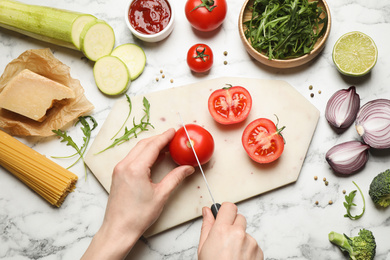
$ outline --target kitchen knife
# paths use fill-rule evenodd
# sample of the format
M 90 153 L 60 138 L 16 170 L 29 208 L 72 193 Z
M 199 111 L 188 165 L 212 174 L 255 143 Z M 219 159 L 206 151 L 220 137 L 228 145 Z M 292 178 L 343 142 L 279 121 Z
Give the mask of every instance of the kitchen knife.
M 214 218 L 216 218 L 218 211 L 221 206 L 219 203 L 216 203 L 212 193 L 206 177 L 204 173 L 203 169 L 201 165 L 194 147 L 191 141 L 191 139 L 186 127 L 180 114 L 181 113 L 178 113 L 183 127 L 187 136 L 188 140 L 197 162 L 199 168 L 201 172 L 207 188 L 210 196 L 213 203 L 211 206 L 211 210 L 213 214 Z

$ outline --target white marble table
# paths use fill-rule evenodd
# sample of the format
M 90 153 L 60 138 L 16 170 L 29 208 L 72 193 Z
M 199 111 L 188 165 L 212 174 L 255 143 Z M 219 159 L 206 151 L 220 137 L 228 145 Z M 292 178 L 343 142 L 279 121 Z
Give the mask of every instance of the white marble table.
M 229 10 L 223 26 L 215 32 L 203 34 L 192 30 L 184 15 L 184 0 L 173 0 L 173 7 L 176 13 L 175 29 L 168 39 L 157 44 L 148 44 L 139 41 L 132 36 L 125 25 L 123 14 L 127 0 L 112 1 L 70 0 L 64 1 L 30 0 L 29 3 L 87 12 L 105 20 L 114 28 L 117 40 L 116 45 L 133 42 L 143 47 L 147 56 L 147 65 L 144 72 L 130 87 L 128 95 L 136 95 L 223 76 L 236 76 L 286 80 L 319 109 L 321 116 L 299 178 L 297 182 L 238 204 L 239 211 L 247 217 L 249 234 L 255 237 L 264 251 L 266 259 L 311 259 L 315 260 L 344 259 L 340 251 L 328 241 L 328 233 L 332 230 L 354 236 L 362 228 L 371 229 L 377 240 L 377 259 L 390 260 L 390 209 L 382 210 L 376 209 L 368 195 L 368 185 L 376 174 L 389 168 L 390 151 L 373 152 L 364 170 L 352 176 L 339 178 L 331 170 L 324 158 L 328 149 L 338 143 L 359 138 L 353 127 L 339 136 L 330 128 L 324 117 L 324 111 L 327 100 L 337 90 L 355 85 L 363 103 L 379 97 L 390 98 L 390 55 L 390 5 L 389 1 L 347 0 L 328 0 L 332 16 L 332 30 L 325 48 L 319 57 L 309 64 L 296 69 L 279 70 L 266 67 L 253 60 L 246 52 L 239 38 L 237 24 L 239 12 L 244 1 L 228 0 Z M 80 177 L 76 189 L 59 209 L 52 207 L 5 170 L 0 167 L 0 259 L 79 259 L 102 222 L 108 195 L 90 172 L 86 181 L 83 177 L 84 171 L 82 164 L 78 164 L 71 170 Z M 21 35 L 0 29 L 0 73 L 9 62 L 28 49 L 50 47 L 55 56 L 70 67 L 72 76 L 80 80 L 88 98 L 96 107 L 92 114 L 102 125 L 113 104 L 119 97 L 110 98 L 102 94 L 95 85 L 92 73 L 93 63 L 87 61 L 81 53 L 35 40 Z M 333 45 L 342 34 L 358 29 L 374 38 L 379 50 L 379 58 L 376 66 L 370 74 L 361 78 L 350 78 L 342 76 L 333 65 L 331 54 Z M 195 259 L 200 231 L 201 218 L 148 239 L 139 240 L 128 259 Z M 205 74 L 195 74 L 190 72 L 185 59 L 188 48 L 198 42 L 207 43 L 214 51 L 215 63 L 210 72 Z M 353 180 L 362 188 L 366 198 L 366 212 L 361 219 L 354 221 L 344 218 L 344 188 L 348 192 L 354 189 Z M 54 138 L 18 138 L 39 152 L 49 156 L 71 152 L 71 148 L 67 147 Z M 69 166 L 69 161 L 57 160 L 63 166 Z M 330 182 L 327 187 L 323 181 L 324 176 Z M 77 128 L 71 128 L 71 134 L 77 134 Z M 361 203 L 359 194 L 355 202 Z M 164 79 L 159 71 L 163 69 Z M 319 180 L 315 181 L 313 176 L 318 176 Z M 327 204 L 329 200 L 333 201 L 332 205 Z

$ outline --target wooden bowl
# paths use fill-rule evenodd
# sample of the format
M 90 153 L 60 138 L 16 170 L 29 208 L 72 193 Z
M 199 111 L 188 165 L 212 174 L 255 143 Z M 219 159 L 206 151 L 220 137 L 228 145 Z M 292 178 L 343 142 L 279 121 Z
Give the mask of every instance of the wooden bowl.
M 281 60 L 283 59 L 272 59 L 270 60 L 267 56 L 253 48 L 250 43 L 246 38 L 244 34 L 245 28 L 244 22 L 250 20 L 252 16 L 252 12 L 250 8 L 253 4 L 254 0 L 246 0 L 240 12 L 238 24 L 240 37 L 247 51 L 253 58 L 262 63 L 268 66 L 275 68 L 291 68 L 300 66 L 310 61 L 314 58 L 324 49 L 325 43 L 328 38 L 330 32 L 331 24 L 331 17 L 329 8 L 325 0 L 318 0 L 318 5 L 324 9 L 328 15 L 327 29 L 324 35 L 321 36 L 317 41 L 312 51 L 309 53 L 300 57 L 296 58 Z M 310 3 L 314 0 L 309 0 Z M 321 15 L 324 16 L 324 14 Z

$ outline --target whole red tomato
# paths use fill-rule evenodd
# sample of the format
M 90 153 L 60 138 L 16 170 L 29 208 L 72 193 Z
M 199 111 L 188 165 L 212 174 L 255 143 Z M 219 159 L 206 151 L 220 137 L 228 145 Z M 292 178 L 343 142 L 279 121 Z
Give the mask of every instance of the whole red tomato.
M 194 124 L 187 124 L 186 128 L 191 139 L 191 142 L 188 139 L 184 127 L 179 128 L 169 145 L 169 151 L 172 158 L 177 164 L 182 165 L 187 165 L 198 166 L 195 156 L 191 147 L 191 143 L 195 150 L 199 161 L 201 165 L 207 163 L 211 159 L 214 149 L 214 141 L 212 135 L 204 128 L 198 125 Z
M 213 53 L 211 49 L 208 45 L 199 43 L 192 46 L 189 50 L 187 54 L 187 63 L 190 68 L 192 71 L 200 73 L 208 71 L 212 67 L 213 63 Z
M 240 86 L 230 86 L 214 91 L 210 96 L 208 102 L 208 108 L 211 115 L 216 122 L 226 125 L 238 123 L 244 121 L 248 116 L 252 106 L 252 99 L 250 94 L 247 89 Z
M 214 30 L 220 26 L 223 22 L 226 16 L 227 12 L 227 4 L 226 0 L 187 0 L 185 7 L 185 14 L 188 20 L 192 26 L 196 29 L 200 31 L 210 31 Z
M 250 123 L 245 129 L 242 136 L 242 143 L 245 150 L 251 159 L 259 163 L 269 163 L 278 159 L 281 155 L 284 149 L 284 140 L 281 134 L 281 132 L 285 127 L 278 129 L 276 125 L 270 120 L 265 118 L 259 118 Z

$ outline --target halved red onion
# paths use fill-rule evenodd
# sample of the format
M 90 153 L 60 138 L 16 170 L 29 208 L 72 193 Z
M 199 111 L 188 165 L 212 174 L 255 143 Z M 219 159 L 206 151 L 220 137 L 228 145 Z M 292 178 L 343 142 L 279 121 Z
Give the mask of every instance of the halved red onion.
M 390 148 L 390 100 L 386 99 L 376 99 L 369 102 L 362 106 L 358 113 L 355 124 L 356 129 L 359 135 L 363 138 L 364 142 L 373 148 L 380 149 L 385 149 Z
M 326 154 L 326 159 L 329 164 L 334 171 L 338 173 L 348 175 L 356 172 L 362 168 L 366 163 L 368 159 L 368 151 L 370 146 L 363 143 L 359 141 L 350 141 L 336 145 L 329 150 Z
M 356 118 L 360 105 L 360 98 L 356 91 L 355 87 L 351 86 L 350 88 L 340 90 L 334 93 L 328 101 L 325 112 L 325 116 L 328 122 L 334 127 L 338 129 L 345 129 L 352 125 Z

